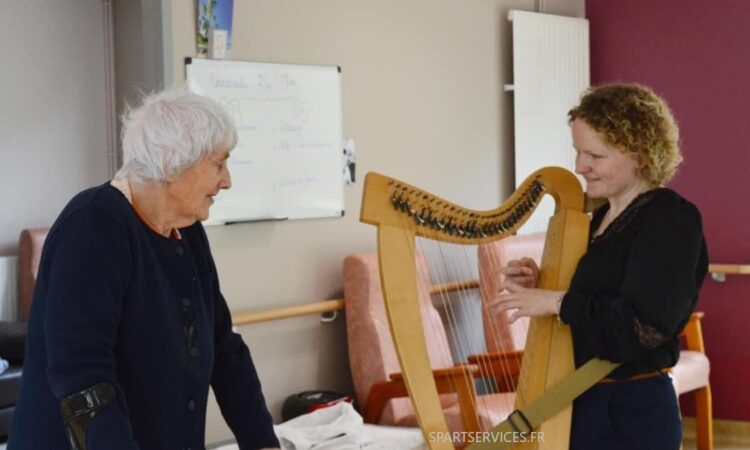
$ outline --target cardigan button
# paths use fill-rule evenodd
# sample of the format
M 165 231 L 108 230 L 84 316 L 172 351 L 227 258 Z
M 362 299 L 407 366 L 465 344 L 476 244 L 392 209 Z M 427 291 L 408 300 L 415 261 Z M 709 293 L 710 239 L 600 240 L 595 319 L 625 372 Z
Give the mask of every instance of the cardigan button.
M 177 255 L 181 256 L 184 255 L 185 252 L 183 246 L 181 245 L 177 245 L 175 249 Z
M 187 406 L 188 410 L 193 411 L 195 410 L 196 406 L 195 402 L 194 400 L 190 400 L 189 402 L 188 400 Z
M 198 355 L 198 349 L 195 347 L 190 347 L 189 352 L 190 356 L 194 358 L 196 358 Z
M 183 299 L 182 297 L 182 302 L 183 306 L 188 307 L 191 305 L 191 302 L 189 298 L 185 297 Z

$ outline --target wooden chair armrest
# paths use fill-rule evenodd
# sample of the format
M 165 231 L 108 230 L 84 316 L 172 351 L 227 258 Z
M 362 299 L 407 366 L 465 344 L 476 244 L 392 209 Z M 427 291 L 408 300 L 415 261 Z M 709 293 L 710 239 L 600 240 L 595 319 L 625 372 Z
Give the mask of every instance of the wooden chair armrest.
M 408 392 L 402 379 L 397 381 L 383 381 L 373 384 L 368 394 L 367 399 L 362 409 L 363 418 L 365 423 L 377 424 L 377 423 L 388 400 L 408 396 Z
M 442 379 L 457 381 L 466 377 L 472 379 L 479 371 L 479 366 L 462 364 L 447 368 L 433 370 L 433 376 L 437 382 Z M 404 378 L 401 372 L 388 374 L 391 381 L 399 381 Z
M 702 312 L 694 312 L 685 326 L 681 334 L 685 338 L 687 350 L 690 350 L 705 353 L 705 349 L 702 334 L 701 319 L 706 315 Z
M 480 431 L 475 399 L 476 393 L 473 379 L 479 368 L 472 365 L 461 365 L 443 369 L 438 369 L 433 371 L 438 394 L 456 393 L 460 404 L 462 420 L 465 431 Z M 390 380 L 375 383 L 371 388 L 363 409 L 363 418 L 366 423 L 377 423 L 389 399 L 409 396 L 401 373 L 393 373 L 389 375 Z

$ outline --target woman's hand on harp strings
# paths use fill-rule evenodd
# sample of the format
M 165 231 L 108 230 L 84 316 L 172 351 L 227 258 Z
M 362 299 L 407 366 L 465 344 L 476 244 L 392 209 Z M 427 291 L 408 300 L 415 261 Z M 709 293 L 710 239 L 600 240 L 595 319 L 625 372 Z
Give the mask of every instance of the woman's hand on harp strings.
M 514 310 L 510 315 L 508 320 L 511 324 L 519 318 L 524 317 L 542 316 L 555 315 L 559 313 L 560 300 L 566 291 L 561 291 L 529 288 L 522 286 L 511 281 L 502 282 L 498 287 L 498 294 L 489 306 L 495 311 L 501 311 Z
M 519 260 L 510 260 L 507 265 L 501 268 L 500 271 L 504 276 L 504 282 L 512 282 L 518 285 L 528 288 L 536 288 L 538 282 L 539 272 L 539 268 L 534 259 L 526 257 Z

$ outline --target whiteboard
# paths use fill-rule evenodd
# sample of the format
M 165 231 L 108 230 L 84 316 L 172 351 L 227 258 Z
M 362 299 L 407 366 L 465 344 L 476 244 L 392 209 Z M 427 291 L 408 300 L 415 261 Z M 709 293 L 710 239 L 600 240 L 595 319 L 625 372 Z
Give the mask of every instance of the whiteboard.
M 190 91 L 216 99 L 228 112 L 236 123 L 239 140 L 228 161 L 228 165 L 232 178 L 232 187 L 216 197 L 205 225 L 260 220 L 276 220 L 342 216 L 344 211 L 343 140 L 340 68 L 333 66 L 313 66 L 198 59 L 187 58 L 186 63 L 187 82 Z

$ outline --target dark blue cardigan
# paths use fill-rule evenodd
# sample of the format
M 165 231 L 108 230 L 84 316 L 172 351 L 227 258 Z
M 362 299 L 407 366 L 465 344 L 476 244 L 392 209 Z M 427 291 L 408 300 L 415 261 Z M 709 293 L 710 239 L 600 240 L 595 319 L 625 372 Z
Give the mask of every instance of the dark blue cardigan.
M 230 313 L 222 295 L 206 235 L 200 222 L 181 230 L 181 241 L 156 234 L 138 218 L 127 199 L 109 183 L 81 192 L 65 208 L 52 227 L 44 245 L 30 316 L 21 390 L 12 425 L 8 450 L 69 449 L 60 413 L 60 399 L 103 381 L 116 388 L 117 400 L 92 420 L 87 439 L 89 449 L 133 449 L 150 450 L 203 449 L 208 389 L 211 384 L 224 417 L 243 450 L 279 446 L 248 348 L 232 330 Z

